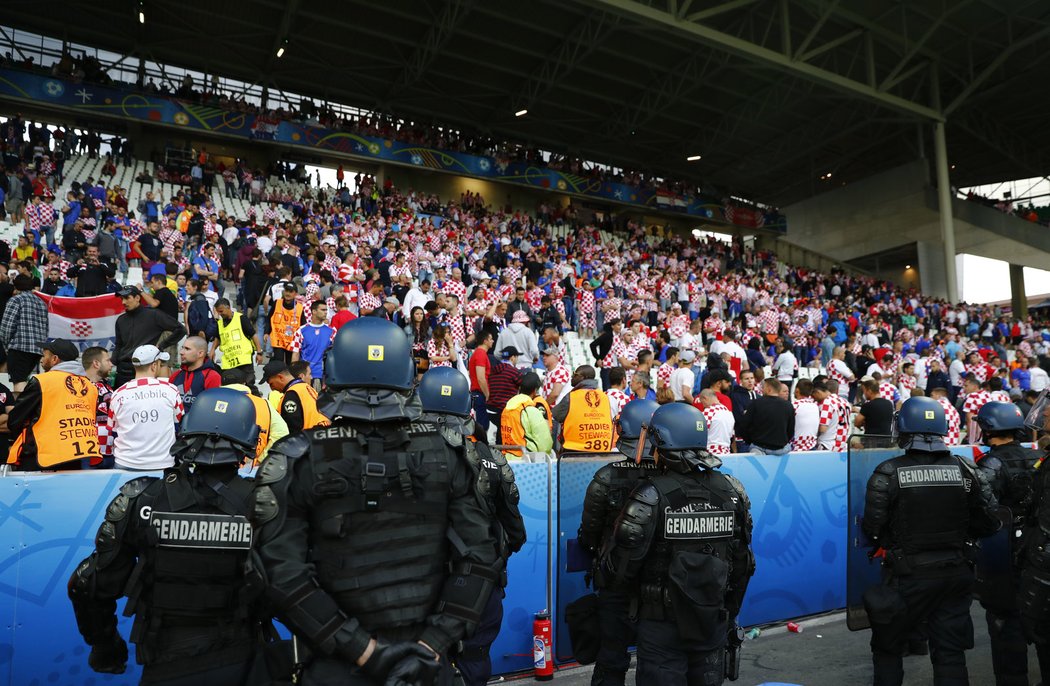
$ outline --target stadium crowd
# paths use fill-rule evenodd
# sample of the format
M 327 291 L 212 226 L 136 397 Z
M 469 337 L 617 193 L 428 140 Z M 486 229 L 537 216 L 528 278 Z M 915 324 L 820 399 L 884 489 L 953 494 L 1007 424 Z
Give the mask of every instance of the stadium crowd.
M 99 392 L 92 419 L 98 422 L 98 464 L 153 469 L 157 442 L 174 441 L 173 425 L 196 394 L 217 384 L 231 384 L 253 394 L 269 383 L 266 442 L 324 419 L 316 410 L 327 348 L 337 328 L 357 316 L 383 316 L 406 329 L 420 372 L 431 366 L 456 366 L 470 378 L 479 424 L 492 424 L 492 438 L 540 452 L 576 445 L 564 432 L 576 416 L 565 400 L 573 388 L 595 389 L 607 400 L 610 420 L 631 397 L 694 403 L 709 418 L 713 452 L 845 449 L 851 433 L 886 434 L 894 408 L 911 395 L 930 394 L 945 406 L 953 426 L 951 444 L 979 438 L 972 418 L 990 398 L 1016 402 L 1023 408 L 1048 384 L 1050 337 L 1043 320 L 1012 320 L 997 307 L 947 303 L 886 282 L 838 271 L 826 274 L 781 263 L 773 253 L 711 238 L 700 239 L 605 216 L 600 223 L 565 207 L 543 204 L 536 213 L 492 207 L 473 192 L 449 201 L 360 176 L 328 197 L 265 200 L 253 193 L 249 215 L 236 218 L 216 210 L 200 176 L 165 199 L 150 190 L 133 208 L 124 190 L 90 178 L 73 180 L 65 199 L 53 198 L 61 173 L 48 159 L 62 143 L 35 126 L 26 144 L 5 151 L 7 211 L 24 229 L 15 246 L 0 244 L 9 271 L 0 274 L 0 338 L 13 389 L 0 389 L 7 407 L 7 438 L 30 433 L 49 397 L 30 376 L 38 365 L 84 376 Z M 51 296 L 120 296 L 124 308 L 113 349 L 88 348 L 82 355 L 50 337 L 47 307 L 34 291 Z M 571 361 L 564 337 L 571 331 L 588 344 L 591 359 Z M 124 440 L 138 424 L 160 423 L 164 437 Z M 142 265 L 142 283 L 124 283 L 129 265 Z M 2 131 L 8 139 L 20 135 L 10 119 Z M 11 462 L 35 463 L 12 452 Z M 262 379 L 254 371 L 268 359 Z

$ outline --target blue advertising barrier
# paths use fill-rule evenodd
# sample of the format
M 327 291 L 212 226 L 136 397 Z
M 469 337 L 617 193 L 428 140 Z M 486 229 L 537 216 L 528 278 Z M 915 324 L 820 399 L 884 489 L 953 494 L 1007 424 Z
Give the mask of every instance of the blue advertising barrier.
M 76 564 L 92 551 L 94 535 L 107 505 L 124 482 L 141 474 L 101 471 L 43 475 L 11 475 L 0 479 L 0 530 L 6 554 L 0 564 L 0 686 L 71 686 L 137 683 L 139 669 L 132 663 L 125 675 L 95 675 L 86 665 L 87 650 L 76 629 L 65 585 Z M 744 482 L 752 503 L 757 568 L 740 618 L 744 626 L 769 623 L 845 607 L 846 601 L 847 513 L 847 474 L 845 453 L 812 452 L 775 456 L 734 455 L 725 459 L 724 469 Z M 560 662 L 571 660 L 571 647 L 561 619 L 565 605 L 586 592 L 582 572 L 567 572 L 567 546 L 576 536 L 585 489 L 593 473 L 605 460 L 564 460 L 560 465 L 512 463 L 522 496 L 521 508 L 528 530 L 528 543 L 510 562 L 503 628 L 491 652 L 497 674 L 531 668 L 533 613 L 552 608 L 555 616 L 555 654 Z M 118 627 L 126 638 L 131 621 L 122 617 Z M 969 457 L 973 451 L 965 446 L 956 452 Z
M 786 220 L 780 213 L 727 205 L 717 198 L 662 194 L 651 188 L 643 188 L 560 171 L 527 163 L 440 149 L 411 143 L 288 121 L 279 121 L 255 114 L 238 112 L 159 95 L 139 92 L 121 84 L 104 85 L 72 81 L 39 73 L 0 68 L 0 98 L 28 101 L 44 106 L 167 125 L 189 130 L 203 131 L 312 149 L 333 151 L 369 160 L 395 162 L 460 175 L 487 179 L 631 205 L 653 211 L 666 211 L 748 228 L 763 228 L 786 233 Z

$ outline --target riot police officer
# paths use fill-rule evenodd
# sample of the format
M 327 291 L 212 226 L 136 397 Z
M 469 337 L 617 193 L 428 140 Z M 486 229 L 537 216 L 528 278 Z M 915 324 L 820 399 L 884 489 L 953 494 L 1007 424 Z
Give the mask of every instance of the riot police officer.
M 1048 452 L 1041 455 L 1034 467 L 1034 480 L 1032 486 L 1032 501 L 1027 510 L 1023 528 L 1023 548 L 1019 555 L 1020 573 L 1019 611 L 1026 638 L 1035 644 L 1041 675 L 1050 675 L 1050 468 L 1045 464 Z M 1050 414 L 1046 411 L 1050 401 L 1050 389 L 1042 391 L 1025 420 L 1025 427 L 1044 433 L 1050 432 Z
M 475 438 L 475 424 L 471 417 L 471 400 L 469 384 L 463 373 L 449 367 L 436 367 L 426 372 L 420 381 L 418 392 L 426 420 L 435 422 L 446 440 L 454 449 L 464 451 L 468 461 L 478 474 L 477 491 L 490 517 L 493 538 L 497 541 L 499 554 L 505 568 L 507 559 L 524 545 L 526 538 L 524 522 L 518 508 L 519 494 L 512 469 L 500 451 L 491 449 L 486 443 Z M 484 686 L 491 676 L 492 668 L 489 648 L 498 635 L 502 620 L 504 591 L 507 580 L 505 570 L 501 581 L 491 595 L 474 635 L 465 640 L 453 659 L 467 686 Z
M 265 682 L 265 677 L 253 670 L 266 629 L 259 608 L 263 584 L 246 578 L 245 568 L 252 546 L 251 508 L 252 484 L 237 473 L 242 461 L 254 455 L 258 434 L 254 407 L 245 394 L 222 387 L 203 391 L 183 419 L 179 437 L 171 450 L 177 466 L 165 470 L 163 478 L 141 477 L 125 483 L 107 510 L 96 538 L 96 550 L 75 569 L 68 588 L 79 629 L 90 648 L 89 665 L 98 673 L 123 673 L 128 654 L 126 645 L 116 629 L 116 600 L 126 594 L 128 599 L 124 615 L 136 617 L 130 634 L 143 668 L 142 684 L 172 686 L 251 685 Z
M 882 584 L 866 589 L 863 600 L 872 626 L 872 646 L 875 686 L 900 685 L 903 681 L 903 656 L 910 633 L 919 623 L 926 622 L 935 683 L 945 686 L 968 684 L 964 651 L 973 646 L 973 629 L 970 617 L 971 591 L 974 582 L 972 540 L 990 535 L 999 528 L 995 499 L 985 478 L 972 463 L 950 453 L 943 440 L 949 429 L 943 408 L 932 398 L 915 397 L 907 399 L 895 417 L 894 429 L 904 454 L 880 463 L 867 483 L 862 529 L 875 546 L 884 550 Z
M 640 461 L 636 461 L 642 429 L 659 406 L 654 400 L 637 399 L 625 404 L 615 422 L 618 437 L 617 448 L 627 459 L 610 463 L 598 469 L 587 489 L 578 536 L 580 546 L 598 560 L 600 552 L 627 497 L 644 477 L 657 471 L 651 453 L 651 444 L 642 448 Z M 630 619 L 630 596 L 627 590 L 613 587 L 600 567 L 595 565 L 593 581 L 597 596 L 598 627 L 600 631 L 600 645 L 591 682 L 592 686 L 623 686 L 630 663 L 629 646 L 633 644 L 635 635 L 635 622 Z
M 978 594 L 985 609 L 997 686 L 1028 686 L 1027 641 L 1022 627 L 1017 601 L 1019 575 L 1018 556 L 1024 545 L 1024 524 L 1033 500 L 1032 486 L 1039 454 L 1022 446 L 1017 438 L 1025 429 L 1024 418 L 1016 404 L 1002 402 L 988 402 L 980 410 L 976 419 L 985 443 L 991 448 L 977 461 L 1001 507 L 1008 508 L 1011 515 L 1008 550 L 996 551 L 1009 555 L 1009 559 L 997 561 L 1004 573 L 980 580 Z
M 654 446 L 658 474 L 648 476 L 632 492 L 620 512 L 601 560 L 602 570 L 619 588 L 631 585 L 638 598 L 638 683 L 656 686 L 718 686 L 726 674 L 725 650 L 728 634 L 736 629 L 736 619 L 756 563 L 750 547 L 752 528 L 749 499 L 739 481 L 717 470 L 722 461 L 706 452 L 707 428 L 702 412 L 688 404 L 674 403 L 661 406 L 652 415 L 645 431 Z
M 301 676 L 304 686 L 443 683 L 450 676 L 446 658 L 452 646 L 474 631 L 502 570 L 488 516 L 476 493 L 477 476 L 460 451 L 451 450 L 435 423 L 421 420 L 422 408 L 413 387 L 415 369 L 410 342 L 397 325 L 367 316 L 341 327 L 324 364 L 327 391 L 319 400 L 319 408 L 333 423 L 290 436 L 275 444 L 256 477 L 255 509 L 260 538 L 259 553 L 268 576 L 270 597 L 280 617 L 313 654 Z

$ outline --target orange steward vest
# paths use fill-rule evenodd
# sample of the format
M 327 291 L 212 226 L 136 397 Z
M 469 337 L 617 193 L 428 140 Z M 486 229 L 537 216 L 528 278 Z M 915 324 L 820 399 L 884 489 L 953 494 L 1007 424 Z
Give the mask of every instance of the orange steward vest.
M 317 402 L 318 395 L 316 391 L 311 385 L 301 382 L 293 385 L 287 389 L 286 393 L 294 393 L 297 397 L 299 401 L 299 405 L 302 409 L 304 418 L 304 430 L 310 429 L 319 426 L 327 426 L 331 423 L 328 418 L 318 411 Z
M 599 389 L 579 389 L 569 392 L 569 409 L 562 427 L 562 449 L 567 452 L 585 452 L 604 453 L 614 450 L 611 410 L 609 399 L 605 392 Z
M 99 451 L 96 413 L 98 400 L 98 390 L 92 382 L 83 376 L 52 370 L 35 376 L 41 388 L 42 400 L 38 419 L 31 425 L 25 428 L 13 443 L 9 452 L 8 463 L 18 464 L 31 431 L 36 447 L 38 464 L 45 469 L 61 463 L 87 458 L 97 461 L 102 458 Z
M 270 338 L 272 347 L 279 348 L 283 350 L 290 350 L 295 331 L 300 327 L 303 310 L 302 304 L 297 302 L 291 311 L 285 307 L 282 299 L 274 308 L 274 312 L 271 318 L 271 329 Z
M 272 420 L 271 412 L 271 408 L 268 402 L 264 399 L 248 393 L 247 396 L 252 402 L 255 407 L 257 419 L 257 424 L 260 429 L 259 438 L 256 448 L 255 461 L 258 462 L 266 448 L 268 443 Z

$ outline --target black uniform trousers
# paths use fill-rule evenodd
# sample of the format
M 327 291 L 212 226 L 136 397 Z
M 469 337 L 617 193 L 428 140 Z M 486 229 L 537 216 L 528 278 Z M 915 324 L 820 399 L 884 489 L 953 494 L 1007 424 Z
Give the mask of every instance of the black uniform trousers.
M 600 631 L 600 645 L 596 660 L 591 686 L 624 686 L 626 675 L 630 665 L 629 647 L 635 642 L 637 626 L 630 619 L 630 596 L 625 593 L 607 589 L 599 589 L 597 607 Z
M 374 679 L 365 673 L 351 661 L 328 657 L 317 657 L 306 668 L 301 682 L 303 686 L 383 686 L 385 679 Z M 451 666 L 446 662 L 442 671 L 434 682 L 434 686 L 453 686 Z
M 140 686 L 254 686 L 269 683 L 269 678 L 264 667 L 250 663 L 236 663 L 213 668 L 206 671 L 187 674 L 177 677 L 166 678 L 165 670 L 148 666 L 143 668 L 143 676 L 140 682 Z
M 505 596 L 504 589 L 498 588 L 493 590 L 474 635 L 463 641 L 462 650 L 454 661 L 462 676 L 465 686 L 484 686 L 492 675 L 492 666 L 490 648 L 499 633 L 503 616 L 503 600 Z
M 969 684 L 964 651 L 973 647 L 973 627 L 970 615 L 974 577 L 973 571 L 966 565 L 958 565 L 955 569 L 943 570 L 935 576 L 899 575 L 888 574 L 883 583 L 900 594 L 899 610 L 889 623 L 872 623 L 871 645 L 873 656 L 874 686 L 901 686 L 904 680 L 903 656 L 915 628 L 925 622 L 935 686 L 965 686 Z
M 723 685 L 725 649 L 724 645 L 712 650 L 692 650 L 681 637 L 674 622 L 650 620 L 643 619 L 638 621 L 637 640 L 637 651 L 638 661 L 637 684 L 648 686 L 719 686 Z

